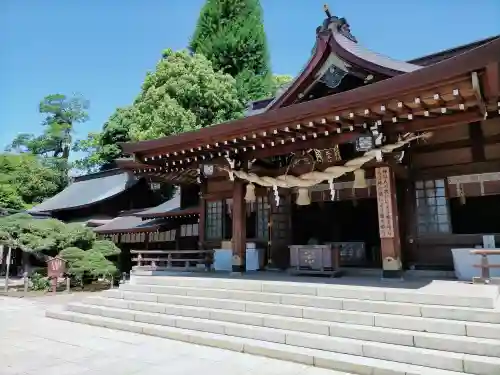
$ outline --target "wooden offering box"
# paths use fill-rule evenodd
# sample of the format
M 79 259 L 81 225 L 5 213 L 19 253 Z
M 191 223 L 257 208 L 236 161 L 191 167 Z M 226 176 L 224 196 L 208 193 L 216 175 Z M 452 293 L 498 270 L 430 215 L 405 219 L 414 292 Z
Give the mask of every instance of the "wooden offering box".
M 338 250 L 329 245 L 289 245 L 290 253 L 291 272 L 295 274 L 323 274 L 331 276 L 337 276 L 339 273 L 339 255 Z

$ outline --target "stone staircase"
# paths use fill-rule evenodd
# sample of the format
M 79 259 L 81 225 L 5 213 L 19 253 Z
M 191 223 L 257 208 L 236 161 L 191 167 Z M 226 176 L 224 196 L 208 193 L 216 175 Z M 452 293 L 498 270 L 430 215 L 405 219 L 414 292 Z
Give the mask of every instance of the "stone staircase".
M 152 277 L 135 277 L 131 284 L 124 284 L 118 289 L 105 291 L 80 303 L 70 303 L 65 311 L 46 311 L 49 317 L 162 337 L 302 363 L 360 375 L 450 375 L 455 374 L 500 375 L 500 309 L 498 305 L 498 289 L 493 286 L 479 286 L 448 282 L 416 290 L 312 283 L 193 277 Z

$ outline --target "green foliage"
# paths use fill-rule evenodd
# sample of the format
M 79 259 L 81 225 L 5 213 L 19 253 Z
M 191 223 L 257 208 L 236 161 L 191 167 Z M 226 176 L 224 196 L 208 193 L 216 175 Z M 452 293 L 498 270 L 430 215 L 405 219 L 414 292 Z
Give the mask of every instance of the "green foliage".
M 84 226 L 78 223 L 63 224 L 65 225 L 60 229 L 60 232 L 57 237 L 57 248 L 62 249 L 70 247 L 77 247 L 86 250 L 91 248 L 96 240 L 96 236 L 92 229 Z M 41 221 L 47 221 L 45 220 L 38 220 Z
M 133 140 L 154 139 L 197 129 L 233 119 L 241 116 L 244 108 L 238 96 L 234 78 L 221 72 L 216 72 L 206 58 L 198 54 L 191 54 L 186 51 L 165 50 L 154 72 L 147 74 L 139 95 L 131 106 L 117 109 L 104 126 L 101 134 L 91 133 L 88 138 L 77 143 L 76 150 L 88 152 L 88 156 L 78 162 L 78 166 L 87 170 L 94 170 L 122 156 L 120 148 L 115 143 Z
M 67 261 L 70 266 L 73 262 L 75 262 L 81 260 L 85 255 L 85 251 L 77 247 L 69 247 L 64 249 L 59 252 L 58 256 Z
M 31 285 L 31 289 L 35 291 L 41 291 L 48 290 L 50 287 L 50 282 L 48 278 L 41 275 L 40 273 L 34 272 L 30 277 Z
M 0 208 L 6 208 L 10 209 L 19 210 L 25 207 L 25 203 L 19 194 L 14 185 L 6 183 L 8 184 L 0 184 Z
M 190 45 L 191 50 L 204 55 L 210 60 L 215 70 L 220 70 L 229 74 L 236 79 L 238 91 L 241 99 L 244 103 L 254 100 L 265 98 L 272 94 L 272 86 L 268 48 L 263 22 L 263 12 L 259 0 L 207 0 L 201 11 Z
M 109 257 L 120 254 L 120 250 L 112 241 L 106 240 L 95 240 L 92 246 L 92 250 L 96 251 L 100 253 L 105 257 Z
M 106 240 L 97 240 L 93 231 L 79 224 L 66 224 L 55 219 L 35 219 L 26 214 L 17 214 L 0 218 L 0 244 L 13 248 L 18 248 L 26 252 L 42 253 L 54 256 L 56 254 L 67 262 L 67 272 L 75 277 L 82 278 L 86 275 L 97 277 L 114 275 L 117 271 L 115 264 L 106 258 L 120 254 L 120 250 L 113 242 Z
M 113 242 L 105 240 L 98 240 L 93 243 L 92 248 L 86 251 L 76 247 L 70 247 L 62 250 L 59 255 L 62 259 L 66 260 L 68 265 L 67 272 L 71 275 L 81 280 L 86 275 L 94 277 L 108 277 L 116 274 L 118 270 L 115 264 L 106 258 L 119 254 L 120 250 Z
M 51 158 L 43 158 L 30 154 L 13 154 L 5 153 L 0 155 L 0 207 L 4 208 L 17 209 L 25 208 L 41 202 L 45 199 L 52 196 L 64 188 L 67 183 L 67 165 L 65 161 L 61 160 L 55 160 Z
M 273 94 L 276 94 L 278 90 L 280 90 L 293 81 L 293 77 L 289 75 L 273 75 L 272 79 L 273 83 Z
M 33 154 L 68 159 L 73 140 L 74 126 L 75 124 L 87 121 L 88 117 L 87 109 L 90 103 L 81 97 L 69 97 L 59 94 L 53 94 L 45 97 L 39 104 L 39 112 L 46 116 L 43 123 L 44 129 L 41 135 L 37 135 L 25 133 L 19 134 L 10 145 L 9 149 L 20 152 L 28 152 Z
M 47 96 L 39 103 L 39 111 L 44 117 L 42 134 L 38 135 L 23 133 L 18 135 L 6 150 L 16 152 L 0 154 L 0 185 L 5 184 L 11 186 L 0 186 L 0 207 L 14 209 L 27 208 L 41 202 L 45 199 L 54 195 L 66 187 L 68 183 L 68 173 L 69 167 L 68 158 L 73 140 L 74 124 L 86 121 L 88 117 L 87 110 L 88 102 L 80 97 L 68 97 L 64 95 L 56 94 Z M 20 205 L 19 197 L 23 203 Z

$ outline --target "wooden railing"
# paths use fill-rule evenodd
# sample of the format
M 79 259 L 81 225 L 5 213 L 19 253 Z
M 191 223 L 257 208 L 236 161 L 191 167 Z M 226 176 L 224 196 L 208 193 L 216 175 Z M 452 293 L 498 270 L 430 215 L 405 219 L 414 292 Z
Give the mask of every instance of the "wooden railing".
M 136 263 L 135 269 L 148 270 L 196 270 L 207 269 L 211 267 L 213 256 L 213 250 L 131 250 L 132 257 L 132 262 Z
M 493 250 L 489 249 L 477 249 L 475 250 L 471 250 L 471 254 L 477 255 L 481 256 L 481 260 L 480 264 L 474 264 L 474 267 L 481 268 L 481 276 L 473 278 L 473 283 L 491 283 L 490 268 L 500 268 L 500 264 L 490 264 L 489 261 L 488 256 L 493 255 L 500 255 L 500 249 Z

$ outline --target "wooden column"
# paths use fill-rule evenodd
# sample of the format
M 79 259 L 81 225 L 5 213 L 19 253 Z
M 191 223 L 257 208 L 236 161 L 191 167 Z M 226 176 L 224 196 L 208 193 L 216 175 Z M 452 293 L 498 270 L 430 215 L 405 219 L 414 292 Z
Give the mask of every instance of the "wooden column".
M 232 272 L 245 272 L 246 270 L 246 203 L 244 199 L 245 193 L 245 185 L 243 181 L 237 179 L 233 185 L 232 225 L 232 250 L 233 254 L 232 261 Z
M 376 168 L 376 185 L 378 209 L 379 230 L 381 241 L 382 275 L 383 278 L 398 278 L 402 277 L 401 247 L 400 239 L 396 193 L 395 178 L 394 173 L 391 168 L 387 166 Z
M 206 206 L 205 195 L 207 191 L 207 183 L 205 179 L 202 179 L 200 188 L 200 192 L 199 205 L 200 209 L 198 227 L 198 249 L 202 251 L 205 247 L 205 242 L 206 210 Z

